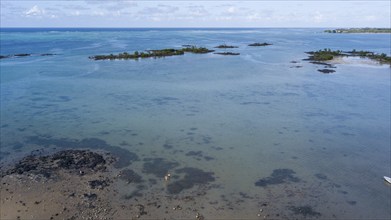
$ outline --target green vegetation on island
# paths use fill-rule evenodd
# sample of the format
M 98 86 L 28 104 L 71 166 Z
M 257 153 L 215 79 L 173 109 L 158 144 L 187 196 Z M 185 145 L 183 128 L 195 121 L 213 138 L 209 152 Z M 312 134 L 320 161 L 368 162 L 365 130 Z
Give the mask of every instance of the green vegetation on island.
M 238 48 L 238 46 L 235 46 L 223 44 L 215 47 L 216 48 L 223 49 L 234 48 Z
M 373 52 L 367 51 L 358 51 L 354 49 L 354 50 L 346 52 L 349 56 L 353 56 L 366 57 L 380 62 L 381 63 L 386 63 L 391 65 L 391 57 L 384 53 L 378 54 L 377 54 Z
M 308 52 L 305 53 L 310 54 L 309 58 L 306 60 L 315 61 L 325 61 L 332 60 L 335 56 L 339 56 L 343 55 L 342 52 L 343 51 L 337 50 L 338 51 L 333 51 L 330 49 L 325 49 L 323 50 L 314 51 Z
M 358 57 L 367 58 L 378 61 L 378 62 L 391 65 L 391 57 L 384 53 L 378 54 L 368 51 L 356 51 L 358 50 L 346 51 L 346 52 L 339 50 L 332 51 L 331 49 L 325 49 L 321 50 L 308 52 L 305 52 L 311 56 L 304 60 L 313 61 L 328 61 L 333 59 L 338 56 L 345 57 Z
M 181 49 L 183 52 L 187 52 L 199 54 L 206 53 L 214 52 L 214 50 L 211 50 L 207 48 L 203 47 L 198 47 L 191 45 L 189 45 Z
M 149 58 L 156 58 L 170 56 L 183 55 L 185 52 L 192 53 L 200 54 L 214 52 L 214 50 L 210 50 L 206 48 L 202 47 L 198 47 L 189 45 L 184 45 L 185 47 L 181 49 L 170 49 L 152 50 L 148 50 L 144 52 L 140 52 L 136 51 L 133 53 L 129 53 L 125 52 L 114 55 L 115 54 L 105 55 L 99 55 L 91 56 L 88 58 L 95 60 L 105 60 L 128 59 Z
M 184 54 L 184 52 L 180 50 L 170 49 L 164 49 L 160 50 L 151 50 L 144 52 L 140 52 L 136 51 L 133 53 L 128 53 L 126 52 L 120 53 L 116 55 L 112 54 L 108 55 L 98 55 L 88 57 L 91 59 L 98 60 L 103 60 L 128 59 L 148 58 L 151 57 L 160 57 L 169 56 L 180 55 Z
M 326 30 L 323 32 L 330 33 L 391 33 L 391 28 L 340 28 L 338 29 Z
M 264 42 L 266 43 L 254 43 L 247 45 L 250 46 L 266 46 L 273 45 L 268 43 Z

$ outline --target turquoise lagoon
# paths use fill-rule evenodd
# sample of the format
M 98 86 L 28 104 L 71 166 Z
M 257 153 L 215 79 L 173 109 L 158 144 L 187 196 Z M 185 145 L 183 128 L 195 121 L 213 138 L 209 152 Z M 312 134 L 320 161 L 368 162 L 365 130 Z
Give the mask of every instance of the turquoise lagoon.
M 391 188 L 381 177 L 391 175 L 390 140 L 390 66 L 357 62 L 335 65 L 336 73 L 324 74 L 316 71 L 324 67 L 301 60 L 307 57 L 305 52 L 326 48 L 345 50 L 367 50 L 390 55 L 390 34 L 328 34 L 319 29 L 1 29 L 1 55 L 31 53 L 30 57 L 0 59 L 1 76 L 1 159 L 18 158 L 44 146 L 40 145 L 39 139 L 55 144 L 62 140 L 79 140 L 97 138 L 113 146 L 118 146 L 137 154 L 140 159 L 129 166 L 147 179 L 152 174 L 143 174 L 144 158 L 161 158 L 179 165 L 171 170 L 186 167 L 194 167 L 213 174 L 215 181 L 197 185 L 173 195 L 159 185 L 147 186 L 139 200 L 147 199 L 149 195 L 166 197 L 191 194 L 199 189 L 206 193 L 198 195 L 193 206 L 204 207 L 203 215 L 208 218 L 256 218 L 261 207 L 269 218 L 387 219 L 391 217 Z M 212 48 L 223 43 L 240 47 L 232 49 L 215 49 L 219 51 L 239 52 L 240 56 L 223 56 L 215 54 L 192 54 L 154 59 L 94 61 L 87 58 L 92 55 L 140 51 L 151 49 L 180 48 L 184 43 Z M 246 45 L 255 42 L 267 42 L 274 44 L 266 47 L 250 47 Z M 310 207 L 312 212 L 298 213 L 300 207 Z M 122 193 L 132 193 L 132 189 L 124 187 Z M 53 53 L 55 56 L 37 56 L 44 53 Z M 159 209 L 151 212 L 159 215 Z

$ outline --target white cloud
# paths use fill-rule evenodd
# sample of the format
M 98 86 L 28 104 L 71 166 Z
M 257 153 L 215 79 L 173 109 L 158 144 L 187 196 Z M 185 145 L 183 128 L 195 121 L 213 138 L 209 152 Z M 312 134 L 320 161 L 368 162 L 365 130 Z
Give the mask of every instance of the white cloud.
M 105 12 L 101 11 L 93 11 L 92 14 L 94 16 L 104 16 L 107 14 Z
M 366 15 L 368 16 L 364 16 L 364 19 L 367 21 L 376 21 L 377 19 L 378 18 L 374 15 Z
M 85 3 L 91 7 L 97 7 L 102 10 L 112 11 L 116 11 L 126 9 L 134 8 L 138 6 L 138 3 L 133 1 L 125 0 L 84 0 L 84 4 Z
M 236 5 L 224 5 L 224 8 L 222 8 L 216 13 L 215 14 L 215 18 L 213 18 L 217 21 L 251 21 L 258 20 L 260 19 L 260 15 L 249 8 L 247 7 L 240 7 Z
M 72 10 L 83 11 L 89 10 L 89 8 L 81 5 L 55 5 L 60 8 Z
M 251 21 L 257 21 L 262 20 L 262 16 L 258 13 L 251 13 L 245 17 L 246 20 Z
M 118 17 L 122 15 L 121 11 L 120 10 L 116 10 L 118 11 L 113 12 L 113 16 Z
M 162 21 L 169 21 L 178 19 L 178 15 L 179 7 L 175 6 L 159 4 L 160 5 L 158 5 L 154 7 L 146 7 L 135 13 L 138 14 L 133 18 L 137 19 L 142 20 L 149 20 L 157 22 Z
M 80 16 L 81 15 L 80 11 L 76 10 L 77 11 L 72 11 L 70 14 L 70 15 L 75 16 Z
M 309 1 L 274 1 L 269 0 L 261 1 L 202 1 L 202 2 L 190 0 L 183 1 L 155 0 L 78 0 L 0 0 L 1 18 L 1 24 L 8 26 L 37 26 L 37 24 L 60 24 L 66 26 L 75 26 L 87 24 L 93 26 L 115 26 L 119 24 L 133 26 L 231 26 L 263 26 L 290 27 L 353 26 L 384 26 L 389 27 L 390 7 L 389 1 L 361 1 L 353 3 L 353 1 L 321 1 L 317 2 Z
M 227 13 L 232 14 L 237 12 L 237 11 L 236 7 L 232 6 L 227 9 Z
M 25 12 L 24 14 L 29 17 L 32 16 L 42 16 L 46 14 L 44 13 L 46 13 L 44 9 L 42 9 L 36 5 L 35 4 L 32 8 L 26 11 Z
M 191 5 L 187 7 L 187 12 L 186 10 L 187 15 L 196 17 L 200 16 L 198 17 L 203 17 L 209 15 L 210 13 L 206 10 L 204 6 L 200 5 Z
M 30 9 L 22 11 L 22 17 L 36 18 L 40 19 L 45 18 L 52 18 L 50 19 L 58 18 L 62 13 L 62 11 L 60 9 L 51 7 L 45 8 L 45 9 L 38 6 L 39 5 L 34 5 Z
M 318 11 L 317 10 L 313 16 L 313 19 L 315 23 L 319 23 L 323 22 L 324 18 L 324 15 Z

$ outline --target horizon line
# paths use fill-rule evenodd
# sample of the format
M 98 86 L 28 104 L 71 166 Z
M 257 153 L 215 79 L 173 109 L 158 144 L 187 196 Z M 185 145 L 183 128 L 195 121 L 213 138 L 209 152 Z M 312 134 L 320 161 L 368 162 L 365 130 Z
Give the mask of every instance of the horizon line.
M 61 27 L 63 26 L 57 27 L 40 27 L 36 26 L 32 27 L 17 27 L 13 26 L 7 27 L 1 27 L 0 25 L 0 29 L 11 28 L 9 29 L 24 28 L 28 29 L 26 28 L 36 29 L 40 28 L 42 29 L 47 28 L 45 29 L 56 28 L 65 28 L 70 29 L 74 28 L 75 30 L 76 28 L 93 29 L 99 28 L 106 29 L 114 29 L 112 28 L 119 29 L 159 29 L 157 28 L 164 29 L 174 29 L 172 28 L 179 29 L 192 29 L 196 28 L 203 29 L 228 29 L 226 28 L 235 29 L 242 29 L 246 28 L 251 29 L 274 28 L 287 28 L 285 29 L 292 28 L 290 29 L 299 28 L 303 29 L 308 28 L 308 29 L 315 28 L 326 28 L 330 29 L 351 28 L 375 28 L 390 29 L 391 27 L 320 27 L 322 26 L 316 27 L 272 27 L 274 26 L 266 27 L 234 27 L 236 26 L 228 27 L 166 27 L 168 26 L 162 27 L 65 27 L 67 26 Z

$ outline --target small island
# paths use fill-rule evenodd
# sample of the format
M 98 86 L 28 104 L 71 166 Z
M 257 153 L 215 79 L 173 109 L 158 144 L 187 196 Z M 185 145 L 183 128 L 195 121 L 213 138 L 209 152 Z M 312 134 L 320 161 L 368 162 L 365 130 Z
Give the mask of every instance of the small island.
M 31 56 L 31 54 L 28 54 L 25 53 L 21 54 L 15 54 L 12 56 L 19 57 Z
M 255 46 L 253 47 L 257 46 L 255 47 L 262 46 L 269 46 L 273 44 L 268 43 L 264 42 L 266 43 L 254 43 L 247 45 L 250 46 Z
M 336 57 L 340 56 L 341 57 L 357 57 L 368 58 L 379 62 L 382 64 L 390 64 L 391 66 L 391 57 L 384 53 L 378 54 L 368 51 L 358 51 L 354 49 L 351 51 L 345 51 L 337 50 L 333 51 L 330 49 L 325 49 L 321 50 L 308 52 L 305 52 L 311 56 L 304 60 L 311 61 L 316 61 L 314 62 L 324 61 L 328 61 L 332 60 Z
M 43 54 L 32 54 L 26 53 L 22 53 L 20 54 L 4 55 L 0 55 L 0 59 L 10 58 L 17 57 L 23 57 L 38 56 L 53 56 L 58 54 L 47 53 Z
M 318 71 L 324 74 L 327 74 L 337 72 L 335 70 L 329 69 L 318 69 Z
M 326 30 L 323 32 L 330 33 L 391 33 L 391 28 L 340 28 L 338 29 Z
M 215 47 L 216 48 L 223 49 L 238 48 L 238 46 L 235 46 L 223 44 Z
M 203 47 L 198 47 L 193 45 L 189 45 L 181 49 L 184 52 L 186 52 L 200 54 L 214 52 L 214 50 L 211 50 L 207 48 Z
M 186 52 L 190 53 L 201 54 L 207 53 L 214 52 L 214 50 L 210 50 L 204 47 L 198 47 L 190 45 L 182 45 L 185 47 L 181 49 L 174 49 L 168 48 L 170 49 L 152 50 L 148 50 L 144 52 L 140 52 L 136 51 L 133 53 L 128 53 L 126 52 L 120 53 L 116 55 L 112 54 L 108 55 L 99 55 L 91 56 L 88 58 L 95 60 L 114 60 L 121 59 L 125 60 L 129 59 L 150 58 L 156 58 L 170 56 L 182 55 Z
M 24 53 L 22 54 L 5 55 L 0 55 L 0 59 L 10 58 L 15 57 L 24 57 L 31 56 L 31 54 Z
M 240 53 L 228 52 L 218 52 L 213 54 L 224 55 L 240 55 Z

